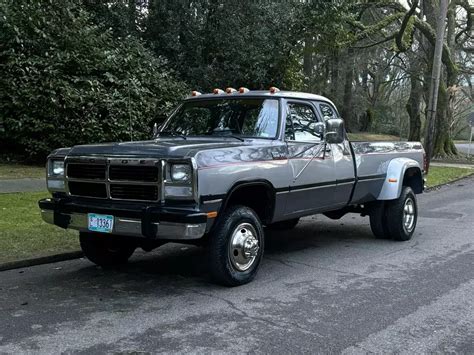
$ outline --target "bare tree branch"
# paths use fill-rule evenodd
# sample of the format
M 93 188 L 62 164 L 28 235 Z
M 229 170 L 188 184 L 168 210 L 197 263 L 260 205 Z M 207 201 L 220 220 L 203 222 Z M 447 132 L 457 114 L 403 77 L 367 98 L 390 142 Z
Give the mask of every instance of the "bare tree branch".
M 398 50 L 402 52 L 405 52 L 408 48 L 404 42 L 403 39 L 404 34 L 408 24 L 411 17 L 415 12 L 419 2 L 419 0 L 414 0 L 412 5 L 408 12 L 406 13 L 404 17 L 399 31 L 395 38 L 395 40 Z

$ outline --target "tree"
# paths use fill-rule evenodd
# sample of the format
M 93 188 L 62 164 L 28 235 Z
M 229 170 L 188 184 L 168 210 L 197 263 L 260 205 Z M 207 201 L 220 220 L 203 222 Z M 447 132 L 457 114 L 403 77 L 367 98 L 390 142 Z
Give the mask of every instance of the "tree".
M 425 148 L 427 156 L 427 172 L 429 169 L 430 161 L 433 153 L 434 144 L 433 139 L 434 139 L 438 97 L 438 91 L 440 84 L 441 67 L 442 63 L 442 54 L 444 38 L 445 24 L 447 13 L 447 9 L 448 5 L 447 0 L 440 0 L 440 7 L 437 21 L 436 32 L 436 42 L 434 48 L 434 53 L 432 67 L 432 73 L 429 92 L 427 115 L 427 126 L 425 138 Z
M 19 3 L 3 0 L 0 4 L 0 64 L 2 74 L 0 78 L 0 122 L 3 122 L 4 130 L 1 140 L 2 148 L 32 160 L 41 160 L 54 148 L 82 143 L 129 140 L 133 131 L 132 138 L 139 139 L 150 136 L 153 121 L 162 119 L 182 96 L 185 85 L 175 79 L 163 59 L 155 57 L 134 37 L 115 39 L 111 31 L 105 31 L 93 23 L 90 14 L 71 0 L 58 3 L 52 1 L 47 4 L 37 1 Z

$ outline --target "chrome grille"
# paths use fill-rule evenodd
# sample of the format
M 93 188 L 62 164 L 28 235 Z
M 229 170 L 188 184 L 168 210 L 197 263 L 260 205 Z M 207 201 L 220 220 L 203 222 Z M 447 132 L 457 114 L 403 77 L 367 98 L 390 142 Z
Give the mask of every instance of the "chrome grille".
M 114 184 L 110 184 L 110 193 L 111 197 L 115 199 L 138 200 L 147 200 L 152 201 L 158 199 L 158 186 L 142 185 L 134 185 Z
M 161 178 L 162 172 L 160 161 L 147 159 L 127 159 L 109 158 L 71 157 L 66 159 L 66 178 L 69 195 L 76 196 L 118 200 L 151 201 L 159 201 L 160 197 Z
M 67 174 L 69 178 L 85 179 L 89 180 L 90 179 L 105 180 L 106 176 L 106 164 L 97 164 L 75 163 L 69 163 L 67 166 Z
M 95 183 L 85 182 L 73 181 L 69 181 L 69 191 L 71 195 L 90 197 L 105 198 L 107 197 L 107 192 L 105 183 Z
M 157 182 L 159 174 L 157 166 L 130 166 L 112 165 L 109 169 L 109 176 L 110 180 L 118 181 L 119 180 L 134 181 L 153 182 Z

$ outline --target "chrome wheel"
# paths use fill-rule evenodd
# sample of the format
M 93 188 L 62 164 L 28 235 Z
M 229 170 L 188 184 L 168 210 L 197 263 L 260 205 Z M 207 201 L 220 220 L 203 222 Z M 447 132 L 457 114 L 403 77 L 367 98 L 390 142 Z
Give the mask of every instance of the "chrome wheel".
M 403 226 L 407 234 L 411 233 L 414 227 L 415 223 L 415 204 L 412 198 L 407 198 L 404 205 L 403 210 Z
M 251 267 L 257 258 L 260 247 L 259 237 L 254 227 L 248 223 L 242 223 L 235 228 L 232 234 L 229 245 L 229 258 L 233 267 L 238 271 L 246 271 Z

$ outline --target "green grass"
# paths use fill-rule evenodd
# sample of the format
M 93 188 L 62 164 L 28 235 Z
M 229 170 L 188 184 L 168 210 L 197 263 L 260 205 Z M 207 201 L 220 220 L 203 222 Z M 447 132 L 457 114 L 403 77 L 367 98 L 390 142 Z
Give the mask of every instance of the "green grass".
M 431 187 L 447 183 L 454 180 L 470 175 L 474 173 L 474 169 L 464 168 L 452 167 L 448 167 L 430 166 L 429 173 L 427 177 L 427 186 Z
M 399 141 L 400 139 L 399 137 L 391 135 L 383 134 L 379 134 L 364 132 L 359 132 L 357 133 L 348 133 L 349 139 L 352 141 Z
M 46 223 L 42 221 L 37 203 L 39 199 L 49 196 L 47 192 L 40 192 L 38 193 L 26 193 L 0 194 L 0 263 L 37 257 L 72 251 L 80 250 L 76 231 L 69 230 L 67 231 L 55 226 Z
M 16 164 L 11 163 L 11 164 L 0 163 L 0 180 L 5 179 L 31 178 L 45 178 L 45 166 L 32 166 L 28 165 Z

